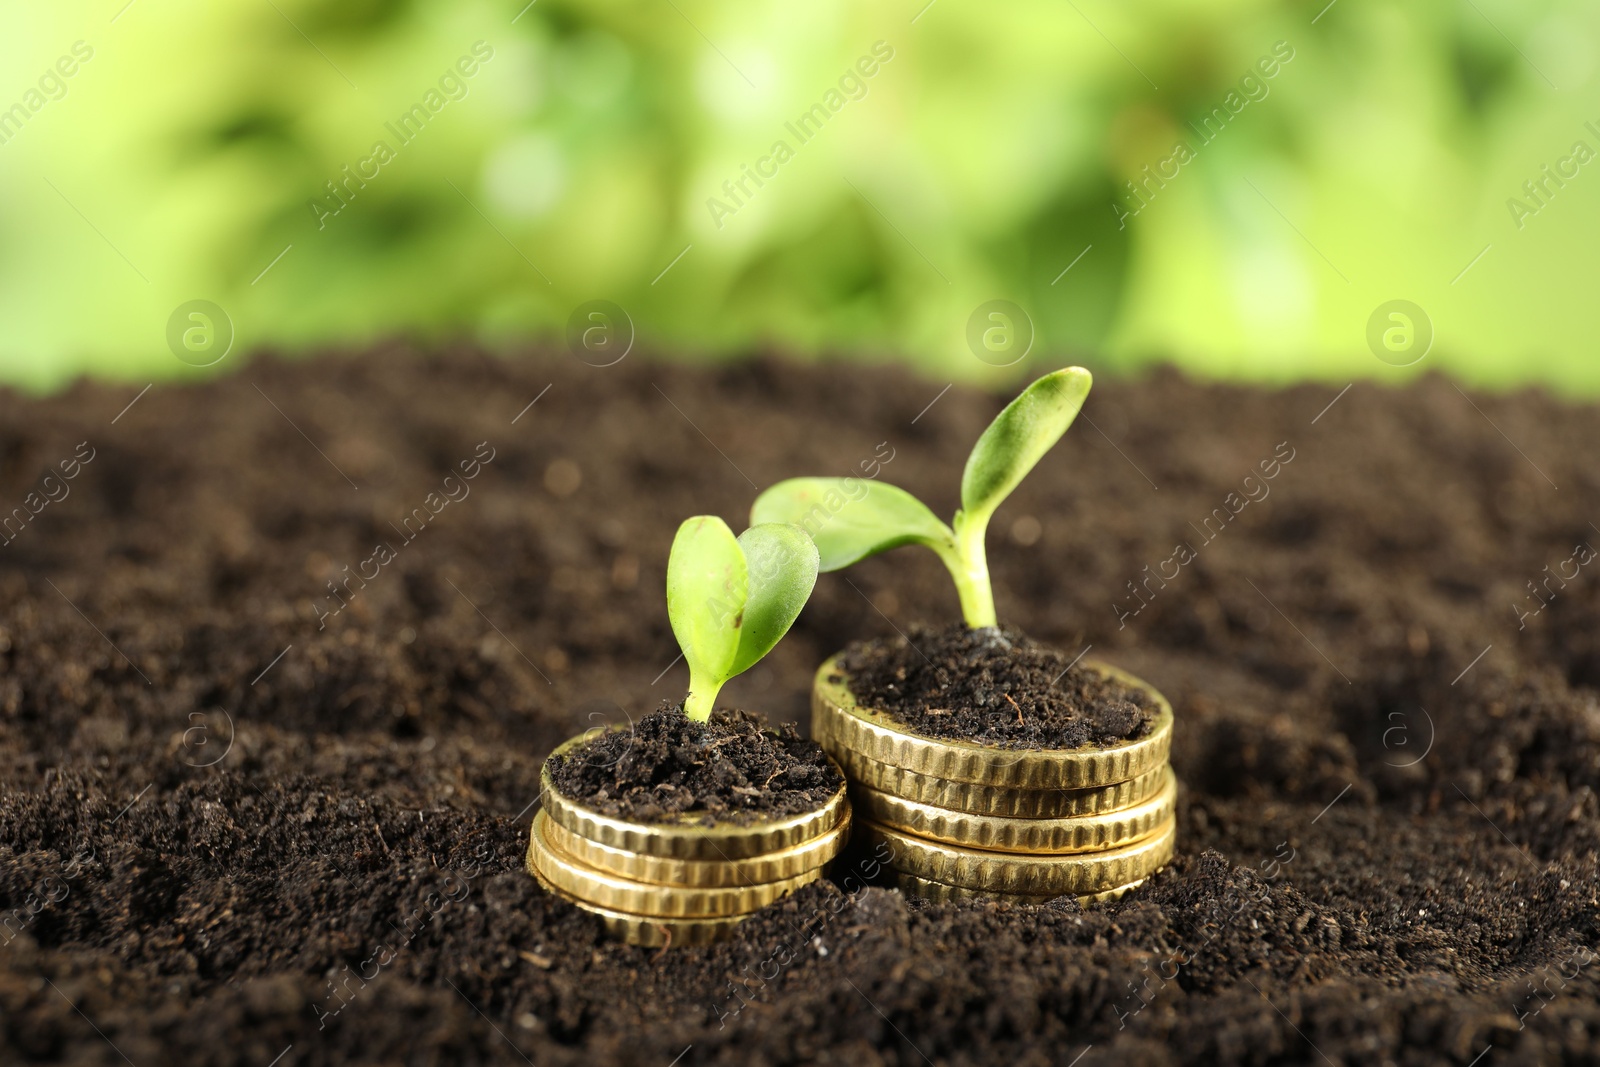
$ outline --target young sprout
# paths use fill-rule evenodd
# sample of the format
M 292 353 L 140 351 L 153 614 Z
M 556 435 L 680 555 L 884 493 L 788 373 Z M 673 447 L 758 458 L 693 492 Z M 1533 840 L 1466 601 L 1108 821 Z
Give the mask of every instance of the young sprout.
M 788 631 L 814 588 L 819 568 L 819 551 L 802 527 L 781 523 L 756 524 L 736 538 L 720 517 L 698 515 L 683 522 L 674 538 L 667 569 L 667 602 L 670 622 L 690 670 L 690 686 L 684 709 L 690 720 L 708 721 L 721 686 L 759 661 Z
M 781 522 L 799 525 L 816 541 L 823 572 L 837 570 L 866 557 L 905 544 L 924 544 L 940 556 L 955 581 L 965 622 L 972 629 L 997 625 L 986 555 L 985 534 L 992 513 L 1067 430 L 1079 412 L 1092 384 L 1092 375 L 1082 367 L 1069 367 L 1038 378 L 1001 412 L 978 439 L 966 463 L 961 486 L 961 507 L 948 527 L 910 493 L 889 484 L 848 478 L 793 478 L 774 485 L 760 495 L 752 507 L 752 524 Z

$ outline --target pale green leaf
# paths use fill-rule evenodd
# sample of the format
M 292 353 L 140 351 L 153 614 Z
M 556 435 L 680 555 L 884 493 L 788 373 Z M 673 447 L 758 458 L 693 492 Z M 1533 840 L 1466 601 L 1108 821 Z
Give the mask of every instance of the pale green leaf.
M 953 545 L 953 533 L 923 504 L 903 489 L 876 481 L 854 478 L 806 477 L 781 481 L 761 494 L 752 506 L 752 525 L 777 522 L 799 525 L 817 545 L 821 571 L 835 571 L 866 557 L 904 544 L 920 543 L 941 549 Z
M 748 572 L 749 594 L 740 631 L 737 654 L 726 676 L 731 677 L 746 671 L 769 652 L 791 627 L 812 592 L 817 578 L 819 558 L 817 547 L 799 526 L 779 523 L 753 525 L 737 538 L 744 551 Z
M 1032 383 L 996 417 L 974 446 L 964 470 L 961 490 L 962 508 L 966 515 L 985 522 L 989 514 L 1006 498 L 1068 429 L 1080 410 L 1092 384 L 1092 374 L 1082 367 L 1071 367 L 1048 374 Z
M 727 525 L 716 516 L 695 516 L 681 524 L 671 548 L 667 570 L 667 604 L 670 623 L 694 677 L 725 681 L 739 649 L 740 630 L 748 598 L 749 581 L 745 553 Z

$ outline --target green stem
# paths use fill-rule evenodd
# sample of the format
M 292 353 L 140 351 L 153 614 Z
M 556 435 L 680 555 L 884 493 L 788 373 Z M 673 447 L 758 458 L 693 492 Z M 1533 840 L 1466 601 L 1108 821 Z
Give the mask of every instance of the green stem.
M 986 555 L 985 540 L 988 515 L 972 516 L 957 512 L 954 523 L 955 545 L 938 552 L 951 573 L 956 585 L 965 622 L 972 629 L 995 626 L 997 622 Z
M 720 690 L 721 684 L 701 676 L 691 669 L 690 688 L 684 704 L 685 713 L 689 719 L 699 722 L 707 722 L 713 712 L 716 697 Z

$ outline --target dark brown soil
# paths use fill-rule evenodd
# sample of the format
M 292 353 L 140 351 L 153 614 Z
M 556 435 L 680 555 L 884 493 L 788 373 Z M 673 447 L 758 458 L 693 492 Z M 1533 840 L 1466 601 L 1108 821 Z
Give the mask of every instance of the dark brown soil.
M 1146 694 L 1073 663 L 1078 657 L 1040 644 L 1013 628 L 970 629 L 956 622 L 940 629 L 914 625 L 906 637 L 851 643 L 839 659 L 858 704 L 881 712 L 912 732 L 926 736 L 976 742 L 1001 748 L 1074 749 L 1088 745 L 1102 747 L 1145 735 L 1156 710 Z
M 770 729 L 764 716 L 742 710 L 718 709 L 707 723 L 692 722 L 684 715 L 681 703 L 666 702 L 631 726 L 600 733 L 563 756 L 550 757 L 551 780 L 562 795 L 602 814 L 640 823 L 681 822 L 684 816 L 698 815 L 701 825 L 779 819 L 816 810 L 837 792 L 844 779 L 815 742 L 802 738 L 792 722 Z
M 682 518 L 716 512 L 738 526 L 758 488 L 795 473 L 853 470 L 888 441 L 881 475 L 950 514 L 965 453 L 1003 399 L 965 389 L 934 382 L 861 366 L 664 368 L 640 357 L 594 369 L 561 354 L 499 360 L 462 349 L 435 363 L 395 344 L 360 359 L 255 363 L 207 385 L 144 387 L 84 386 L 44 401 L 0 394 L 0 516 L 87 442 L 95 457 L 0 549 L 0 1063 L 286 1067 L 308 1064 L 731 1065 L 1471 1064 L 1593 1063 L 1600 1034 L 1600 879 L 1600 571 L 1576 545 L 1600 543 L 1599 410 L 1534 394 L 1471 397 L 1436 377 L 1397 391 L 1362 383 L 1270 391 L 1195 384 L 1164 372 L 1141 384 L 1101 376 L 1078 424 L 997 515 L 990 552 L 1001 619 L 1054 647 L 1126 666 L 1173 700 L 1180 851 L 1169 869 L 1114 907 L 915 906 L 889 888 L 860 888 L 877 857 L 845 857 L 834 876 L 748 922 L 730 945 L 657 954 L 604 941 L 592 919 L 541 892 L 521 864 L 544 756 L 573 733 L 641 716 L 687 684 L 663 607 L 664 563 Z M 811 674 L 847 642 L 955 618 L 956 594 L 933 555 L 908 548 L 823 578 L 790 637 L 724 691 L 726 703 L 804 722 Z

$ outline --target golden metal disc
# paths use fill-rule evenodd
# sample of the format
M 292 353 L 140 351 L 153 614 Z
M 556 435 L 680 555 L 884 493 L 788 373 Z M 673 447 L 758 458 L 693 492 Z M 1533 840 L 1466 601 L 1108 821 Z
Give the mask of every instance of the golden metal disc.
M 1169 767 L 1162 769 L 1163 782 L 1156 794 L 1135 807 L 1113 812 L 1056 819 L 1027 819 L 969 814 L 918 803 L 857 785 L 851 789 L 852 804 L 862 818 L 922 837 L 968 848 L 1007 853 L 1068 854 L 1105 851 L 1141 840 L 1172 819 L 1176 796 L 1176 780 Z
M 896 882 L 905 895 L 938 903 L 948 903 L 970 901 L 988 901 L 1017 904 L 1042 904 L 1058 899 L 1062 895 L 1034 895 L 995 893 L 961 888 L 903 873 L 897 873 Z M 1083 907 L 1116 900 L 1143 883 L 1144 878 L 1132 883 L 1098 893 L 1076 896 L 1078 901 Z
M 610 935 L 630 945 L 652 948 L 696 946 L 729 940 L 734 928 L 745 916 L 693 919 L 637 916 L 592 904 L 560 890 L 534 872 L 536 879 L 547 892 L 599 917 Z
M 586 903 L 628 914 L 650 917 L 691 918 L 717 918 L 749 913 L 820 877 L 823 869 L 819 866 L 791 878 L 749 886 L 698 888 L 654 885 L 619 877 L 585 865 L 554 846 L 548 837 L 549 814 L 541 810 L 533 821 L 527 858 L 528 869 L 557 888 Z
M 1160 693 L 1139 679 L 1109 665 L 1085 661 L 1084 666 L 1128 687 L 1142 689 L 1158 709 L 1146 736 L 1116 745 L 1065 750 L 1010 749 L 964 741 L 931 738 L 911 732 L 880 711 L 858 706 L 835 656 L 824 663 L 815 676 L 813 692 L 812 734 L 832 754 L 850 752 L 932 778 L 1014 789 L 1096 789 L 1137 778 L 1167 762 L 1174 719 L 1170 705 Z
M 1035 855 L 974 850 L 924 839 L 858 817 L 856 833 L 869 844 L 886 844 L 892 853 L 888 862 L 896 871 L 963 889 L 1040 896 L 1087 895 L 1113 889 L 1147 877 L 1169 862 L 1174 850 L 1175 820 L 1170 820 L 1145 840 L 1104 852 L 1066 855 Z
M 1129 808 L 1150 798 L 1166 782 L 1166 763 L 1135 778 L 1094 789 L 1016 789 L 965 782 L 953 782 L 878 762 L 848 748 L 834 747 L 832 754 L 852 783 L 937 808 L 1012 819 L 1061 819 Z
M 549 760 L 564 756 L 593 736 L 585 734 L 570 739 L 555 749 L 541 771 L 542 803 L 551 820 L 574 834 L 607 847 L 670 859 L 704 861 L 728 861 L 750 858 L 795 846 L 819 837 L 835 827 L 847 802 L 844 784 L 819 808 L 799 815 L 748 824 L 710 823 L 705 813 L 689 813 L 661 823 L 634 822 L 603 815 L 563 796 L 553 785 Z
M 580 836 L 552 821 L 546 823 L 544 831 L 550 843 L 559 851 L 592 868 L 630 880 L 664 886 L 709 888 L 753 885 L 791 878 L 828 863 L 842 850 L 849 837 L 851 808 L 846 805 L 839 823 L 829 831 L 799 845 L 746 859 L 702 861 L 669 859 L 606 846 Z

